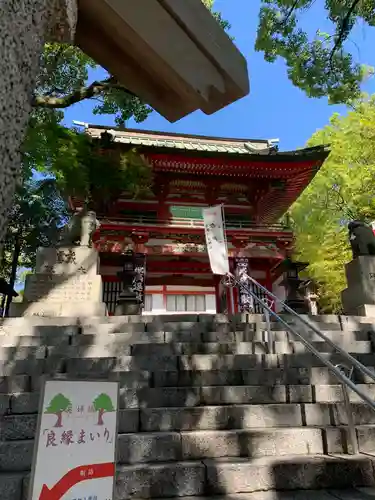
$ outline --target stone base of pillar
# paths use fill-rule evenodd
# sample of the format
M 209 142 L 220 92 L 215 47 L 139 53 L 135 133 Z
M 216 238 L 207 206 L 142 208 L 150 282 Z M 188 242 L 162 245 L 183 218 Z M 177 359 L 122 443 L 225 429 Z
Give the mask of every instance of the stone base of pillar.
M 102 280 L 98 272 L 98 254 L 96 250 L 88 247 L 39 248 L 37 252 L 36 265 L 36 272 L 26 278 L 23 302 L 11 304 L 10 316 L 33 316 L 56 317 L 62 316 L 79 317 L 106 315 L 106 307 L 102 300 Z
M 141 314 L 141 306 L 138 300 L 137 301 L 136 293 L 129 292 L 129 293 L 125 292 L 121 292 L 117 300 L 114 316 L 139 315 Z
M 285 304 L 295 311 L 296 313 L 301 314 L 309 314 L 309 307 L 305 300 L 299 299 L 294 299 L 296 300 L 290 299 L 292 300 L 287 300 L 286 299 Z
M 375 256 L 360 256 L 345 265 L 345 272 L 348 286 L 341 294 L 343 308 L 345 315 L 371 316 L 375 316 Z

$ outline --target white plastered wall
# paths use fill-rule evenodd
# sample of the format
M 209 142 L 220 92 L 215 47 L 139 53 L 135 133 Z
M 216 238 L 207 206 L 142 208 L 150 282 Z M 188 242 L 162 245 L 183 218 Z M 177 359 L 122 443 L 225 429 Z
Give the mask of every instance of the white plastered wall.
M 201 294 L 206 291 L 205 296 L 206 308 L 205 312 L 197 312 L 197 314 L 216 314 L 216 306 L 215 291 L 214 287 L 185 286 L 169 285 L 166 288 L 167 292 L 174 292 L 183 295 L 183 292 L 189 292 L 190 295 L 193 292 L 197 292 Z M 161 286 L 148 286 L 145 291 L 146 295 L 152 291 L 152 311 L 145 312 L 144 314 L 186 314 L 186 312 L 175 312 L 167 311 L 165 307 L 163 292 Z M 189 311 L 189 313 L 194 313 L 194 311 Z

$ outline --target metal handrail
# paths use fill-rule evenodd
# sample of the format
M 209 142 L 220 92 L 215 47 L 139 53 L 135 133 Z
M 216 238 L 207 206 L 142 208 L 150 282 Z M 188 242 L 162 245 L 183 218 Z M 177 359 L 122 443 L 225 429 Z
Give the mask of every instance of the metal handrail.
M 375 381 L 375 373 L 370 370 L 344 350 L 338 346 L 322 333 L 316 326 L 311 324 L 288 306 L 281 300 L 260 284 L 253 278 L 247 275 L 243 275 L 240 281 L 232 275 L 227 275 L 225 285 L 230 286 L 238 285 L 248 293 L 267 311 L 282 324 L 305 345 L 306 348 L 316 355 L 319 360 L 324 363 L 331 372 L 337 377 L 339 381 L 352 390 L 357 394 L 375 411 L 375 402 L 369 398 L 367 394 L 357 387 L 350 378 L 345 375 L 339 368 L 323 357 L 319 351 L 306 339 L 274 311 L 248 287 L 245 286 L 247 280 L 255 285 L 276 302 L 281 304 L 285 309 L 320 336 L 326 342 L 340 353 L 348 361 L 362 372 L 366 374 Z
M 351 448 L 348 453 L 355 455 L 359 453 L 359 448 L 357 439 L 355 421 L 353 415 L 352 407 L 350 402 L 350 398 L 347 387 L 345 383 L 341 383 L 342 390 L 344 402 L 345 410 L 347 414 L 349 437 Z M 353 367 L 350 368 L 342 364 L 335 365 L 341 372 L 345 374 L 345 369 L 348 374 L 348 378 L 351 379 L 353 372 Z
M 316 326 L 302 316 L 297 313 L 284 302 L 273 294 L 259 283 L 251 277 L 247 277 L 265 293 L 274 300 L 282 305 L 286 311 L 290 313 L 300 321 L 306 325 L 325 341 L 325 342 L 336 350 L 346 358 L 353 365 L 361 371 L 367 375 L 375 381 L 375 373 L 369 369 L 336 344 L 329 338 Z

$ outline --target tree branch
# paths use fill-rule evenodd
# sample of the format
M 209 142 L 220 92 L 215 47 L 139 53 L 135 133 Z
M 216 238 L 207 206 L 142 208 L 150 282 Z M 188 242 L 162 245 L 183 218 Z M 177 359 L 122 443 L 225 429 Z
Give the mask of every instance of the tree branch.
M 353 2 L 341 23 L 339 32 L 336 38 L 336 40 L 333 48 L 330 54 L 329 63 L 330 61 L 330 65 L 332 68 L 332 61 L 335 54 L 337 50 L 341 47 L 343 42 L 345 38 L 345 34 L 347 31 L 348 26 L 350 19 L 350 18 L 358 4 L 359 4 L 361 0 L 353 0 Z
M 43 96 L 34 96 L 32 100 L 32 107 L 51 108 L 55 109 L 60 108 L 66 108 L 85 99 L 96 97 L 106 90 L 116 89 L 120 90 L 129 95 L 129 97 L 137 97 L 137 96 L 120 84 L 118 82 L 114 77 L 109 77 L 108 79 L 98 82 L 96 81 L 86 87 L 81 87 L 70 94 L 63 97 Z
M 289 19 L 297 7 L 299 0 L 294 0 L 294 1 L 289 11 L 285 17 L 281 21 L 277 23 L 280 27 L 286 24 Z

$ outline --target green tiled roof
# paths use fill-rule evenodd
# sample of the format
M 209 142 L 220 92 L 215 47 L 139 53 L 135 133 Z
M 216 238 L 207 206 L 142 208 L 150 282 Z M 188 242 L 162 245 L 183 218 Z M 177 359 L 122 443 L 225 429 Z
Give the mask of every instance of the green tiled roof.
M 179 150 L 201 151 L 210 152 L 241 154 L 247 155 L 261 153 L 266 154 L 277 149 L 274 143 L 266 140 L 238 139 L 229 139 L 219 138 L 181 134 L 171 134 L 131 129 L 124 130 L 114 129 L 89 125 L 86 130 L 88 134 L 95 138 L 99 138 L 101 134 L 107 130 L 110 133 L 115 136 L 115 142 L 137 146 L 153 147 L 160 148 L 171 148 Z

